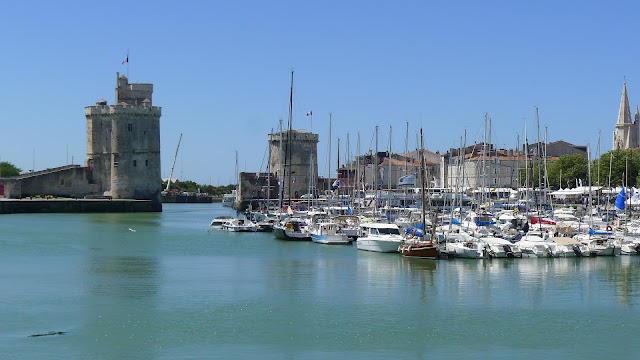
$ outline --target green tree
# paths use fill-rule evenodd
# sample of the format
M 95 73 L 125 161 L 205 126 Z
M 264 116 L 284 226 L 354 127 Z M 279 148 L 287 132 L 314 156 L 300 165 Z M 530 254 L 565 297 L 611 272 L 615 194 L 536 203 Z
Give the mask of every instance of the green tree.
M 201 193 L 205 193 L 211 196 L 216 197 L 221 197 L 225 194 L 231 192 L 231 190 L 235 189 L 237 185 L 233 184 L 226 185 L 222 186 L 217 186 L 198 184 L 193 181 L 187 180 L 182 182 L 180 181 L 176 181 L 171 183 L 170 189 L 176 189 L 183 192 L 196 192 L 199 188 Z M 162 190 L 166 189 L 167 181 L 163 181 Z
M 568 188 L 575 187 L 577 180 L 583 180 L 583 185 L 588 185 L 588 159 L 584 155 L 577 154 L 562 156 L 556 160 L 547 163 L 547 171 L 550 188 Z
M 630 186 L 635 186 L 640 183 L 640 154 L 633 150 L 629 149 L 623 149 L 619 150 L 613 150 L 606 153 L 599 158 L 600 180 L 600 184 L 597 184 L 598 170 L 598 159 L 594 160 L 591 167 L 592 183 L 598 185 L 605 186 L 609 186 L 609 174 L 611 175 L 610 184 L 614 187 L 623 185 Z
M 22 171 L 22 170 L 11 163 L 9 162 L 0 162 L 0 177 L 13 177 L 19 175 Z

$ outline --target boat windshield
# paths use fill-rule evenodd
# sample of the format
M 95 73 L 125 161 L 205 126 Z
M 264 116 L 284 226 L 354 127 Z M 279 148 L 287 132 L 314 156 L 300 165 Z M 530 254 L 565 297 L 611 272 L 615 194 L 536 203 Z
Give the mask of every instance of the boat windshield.
M 400 235 L 399 229 L 397 228 L 379 228 L 378 230 L 380 235 Z

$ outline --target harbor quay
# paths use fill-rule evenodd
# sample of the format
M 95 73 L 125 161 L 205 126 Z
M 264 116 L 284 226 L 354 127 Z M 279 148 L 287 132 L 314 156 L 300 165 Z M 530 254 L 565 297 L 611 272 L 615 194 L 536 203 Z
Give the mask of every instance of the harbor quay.
M 161 204 L 150 200 L 118 199 L 80 199 L 58 198 L 47 199 L 43 198 L 24 199 L 0 199 L 0 214 L 27 213 L 116 213 L 139 212 L 162 212 Z

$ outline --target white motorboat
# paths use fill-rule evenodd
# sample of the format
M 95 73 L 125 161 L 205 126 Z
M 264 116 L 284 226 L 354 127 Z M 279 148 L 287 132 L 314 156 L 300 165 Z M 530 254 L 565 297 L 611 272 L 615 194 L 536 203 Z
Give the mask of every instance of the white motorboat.
M 357 241 L 357 249 L 361 250 L 377 252 L 398 252 L 398 247 L 403 239 L 399 228 L 396 224 L 380 223 L 363 223 L 361 226 L 361 235 Z
M 359 236 L 360 230 L 360 218 L 355 215 L 342 215 L 334 217 L 334 221 L 338 224 L 340 228 L 340 232 L 345 233 L 350 239 L 355 239 Z
M 281 222 L 277 224 L 273 225 L 273 231 L 274 237 L 284 240 L 307 241 L 311 240 L 306 221 L 302 218 L 298 218 L 292 217 L 293 218 L 288 218 Z
M 557 249 L 557 253 L 559 257 L 587 257 L 591 256 L 591 252 L 588 246 L 572 238 L 568 237 L 552 237 L 550 240 L 556 243 Z
M 479 239 L 485 243 L 485 249 L 487 253 L 487 258 L 522 258 L 522 252 L 518 245 L 514 244 L 507 240 L 501 238 L 491 237 L 484 237 Z
M 534 232 L 529 232 L 523 236 L 517 243 L 517 244 L 521 251 L 523 257 L 533 257 L 537 258 L 544 257 L 555 257 L 559 256 L 556 243 L 548 240 L 549 238 L 548 233 L 543 234 Z
M 256 232 L 257 228 L 256 224 L 248 220 L 244 219 L 233 219 L 224 223 L 222 227 L 225 230 L 233 232 Z
M 233 207 L 234 202 L 236 201 L 236 194 L 237 196 L 236 190 L 232 190 L 232 192 L 227 194 L 224 194 L 221 202 L 224 207 Z
M 478 259 L 483 258 L 484 254 L 485 244 L 478 239 L 464 232 L 455 232 L 444 235 L 446 252 L 450 257 L 469 258 Z
M 223 225 L 227 222 L 228 222 L 234 219 L 234 218 L 230 216 L 226 216 L 222 215 L 224 216 L 219 216 L 211 220 L 209 227 L 216 229 L 223 229 Z
M 337 222 L 321 222 L 315 223 L 311 226 L 310 231 L 310 235 L 313 242 L 324 244 L 349 244 L 350 241 L 346 234 L 340 232 Z
M 574 237 L 575 239 L 588 246 L 591 252 L 591 256 L 616 256 L 621 255 L 621 248 L 615 239 L 609 237 L 597 235 L 583 234 L 579 234 Z

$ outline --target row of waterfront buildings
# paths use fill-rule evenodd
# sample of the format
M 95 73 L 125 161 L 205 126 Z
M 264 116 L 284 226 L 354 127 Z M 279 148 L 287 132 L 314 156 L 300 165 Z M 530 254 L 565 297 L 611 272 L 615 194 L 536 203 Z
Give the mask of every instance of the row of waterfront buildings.
M 361 155 L 337 168 L 335 177 L 327 179 L 318 177 L 318 164 L 317 153 L 318 135 L 300 130 L 286 130 L 268 136 L 270 153 L 268 172 L 244 172 L 239 174 L 237 205 L 242 208 L 250 202 L 259 199 L 298 199 L 303 195 L 333 189 L 340 183 L 340 189 L 360 189 L 375 188 L 374 183 L 381 189 L 397 189 L 403 177 L 416 174 L 416 187 L 420 180 L 419 150 L 404 154 L 394 154 L 386 151 Z M 515 188 L 526 186 L 518 171 L 528 165 L 530 169 L 536 159 L 554 160 L 561 156 L 577 154 L 587 156 L 587 146 L 560 141 L 525 144 L 516 150 L 496 148 L 493 144 L 481 143 L 458 149 L 451 149 L 444 154 L 424 150 L 426 186 L 463 189 L 494 188 Z M 640 113 L 637 106 L 634 121 L 631 117 L 626 82 L 623 86 L 618 116 L 613 135 L 613 149 L 640 149 Z

